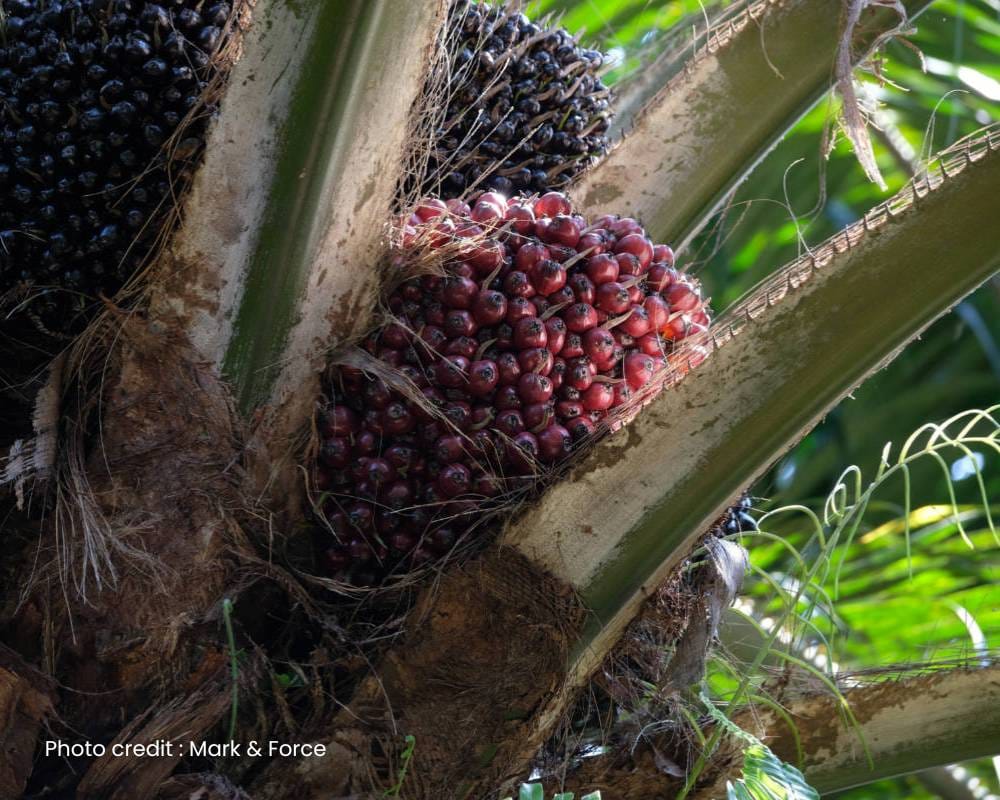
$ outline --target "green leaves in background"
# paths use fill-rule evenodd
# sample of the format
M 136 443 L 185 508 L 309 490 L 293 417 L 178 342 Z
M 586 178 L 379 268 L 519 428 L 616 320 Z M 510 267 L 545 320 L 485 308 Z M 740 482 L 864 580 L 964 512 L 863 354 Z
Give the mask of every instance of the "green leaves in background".
M 546 800 L 542 784 L 523 784 L 520 788 L 518 796 L 518 800 Z M 552 796 L 550 800 L 574 800 L 574 793 L 559 793 Z M 600 791 L 581 796 L 580 800 L 601 800 Z M 512 800 L 512 798 L 507 798 L 504 800 Z
M 763 744 L 757 742 L 748 747 L 744 753 L 743 775 L 740 779 L 727 785 L 727 800 L 819 800 L 819 794 L 807 784 L 801 772 L 794 767 L 780 760 Z
M 709 683 L 715 696 L 729 701 L 749 679 L 758 698 L 766 697 L 775 667 L 793 665 L 785 680 L 819 680 L 833 687 L 825 674 L 875 671 L 893 664 L 927 664 L 930 668 L 990 661 L 995 655 L 1000 622 L 1000 533 L 997 528 L 1000 506 L 992 502 L 1000 468 L 1000 405 L 983 411 L 965 413 L 937 426 L 924 426 L 896 448 L 885 448 L 872 478 L 854 466 L 845 470 L 824 502 L 778 508 L 761 517 L 761 532 L 747 537 L 756 579 L 748 582 L 737 613 L 743 624 L 730 625 L 722 634 L 724 648 Z M 936 476 L 939 502 L 914 505 L 913 481 L 926 469 Z M 970 482 L 979 503 L 958 503 L 958 486 Z M 857 797 L 883 796 L 870 789 L 858 790 Z M 969 766 L 989 776 L 989 763 Z M 931 777 L 954 781 L 950 773 Z

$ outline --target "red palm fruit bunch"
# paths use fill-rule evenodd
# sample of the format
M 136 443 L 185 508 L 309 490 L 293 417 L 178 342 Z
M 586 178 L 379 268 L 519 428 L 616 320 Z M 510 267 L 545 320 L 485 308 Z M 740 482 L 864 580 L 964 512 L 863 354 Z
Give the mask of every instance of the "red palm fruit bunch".
M 652 243 L 636 220 L 608 215 L 589 221 L 574 213 L 567 197 L 557 191 L 526 199 L 485 192 L 470 206 L 460 201 L 425 200 L 402 225 L 402 253 L 436 252 L 441 269 L 402 281 L 387 298 L 388 320 L 362 343 L 360 350 L 331 368 L 326 389 L 328 401 L 318 420 L 322 441 L 316 473 L 320 513 L 333 537 L 324 542 L 325 566 L 333 576 L 359 584 L 375 583 L 392 570 L 404 571 L 445 555 L 487 510 L 501 508 L 602 427 L 613 427 L 699 358 L 697 347 L 678 352 L 677 343 L 709 327 L 709 312 L 696 280 L 675 269 L 671 247 Z

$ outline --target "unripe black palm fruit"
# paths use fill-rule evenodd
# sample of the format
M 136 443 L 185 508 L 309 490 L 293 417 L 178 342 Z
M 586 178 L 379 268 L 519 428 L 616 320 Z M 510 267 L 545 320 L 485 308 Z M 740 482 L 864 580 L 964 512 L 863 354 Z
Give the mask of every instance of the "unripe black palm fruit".
M 448 198 L 476 190 L 494 190 L 506 195 L 540 193 L 564 187 L 590 163 L 606 152 L 610 93 L 598 76 L 604 57 L 597 51 L 583 48 L 563 29 L 540 26 L 505 6 L 456 0 L 450 12 L 447 42 L 449 72 L 446 113 L 434 138 L 435 142 L 422 192 Z
M 232 8 L 226 0 L 163 0 L 162 5 L 144 0 L 4 0 L 0 44 L 0 297 L 24 289 L 26 311 L 53 331 L 76 332 L 99 295 L 112 296 L 147 258 L 175 203 L 175 194 L 200 152 L 207 114 L 201 106 L 204 90 L 217 71 L 214 58 Z
M 752 513 L 752 501 L 749 494 L 743 494 L 737 504 L 729 508 L 724 516 L 721 526 L 722 533 L 728 535 L 751 532 L 758 529 L 757 522 Z

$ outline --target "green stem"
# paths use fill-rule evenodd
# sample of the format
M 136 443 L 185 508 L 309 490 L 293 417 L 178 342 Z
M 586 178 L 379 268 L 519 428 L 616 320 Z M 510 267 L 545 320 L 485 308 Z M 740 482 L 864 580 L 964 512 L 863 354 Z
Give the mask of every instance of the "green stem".
M 231 691 L 232 698 L 231 703 L 229 729 L 229 741 L 234 742 L 237 724 L 239 689 L 238 685 L 239 671 L 234 630 L 231 619 L 233 606 L 231 598 L 225 598 L 222 605 L 224 622 L 227 634 L 228 645 L 230 654 L 230 663 L 232 684 Z
M 281 148 L 239 309 L 223 367 L 245 414 L 272 396 L 276 380 L 288 364 L 289 336 L 303 317 L 302 302 L 320 303 L 327 312 L 341 304 L 356 305 L 361 300 L 350 293 L 375 286 L 375 265 L 400 168 L 409 111 L 421 88 L 417 82 L 399 92 L 393 54 L 414 50 L 422 67 L 426 62 L 427 43 L 420 33 L 432 34 L 438 13 L 434 2 L 403 13 L 393 0 L 328 0 L 312 3 L 299 76 L 283 127 Z M 342 287 L 313 286 L 319 269 L 337 270 L 344 279 Z M 353 251 L 342 238 L 353 236 L 366 258 L 350 264 Z M 329 241 L 338 220 L 345 221 L 337 242 Z M 341 320 L 348 333 L 356 327 L 351 318 Z M 372 160 L 372 153 L 384 150 L 384 158 Z M 373 214 L 361 206 L 373 199 Z M 370 171 L 373 162 L 378 164 L 377 175 Z M 347 294 L 333 296 L 337 287 Z
M 678 251 L 683 250 L 729 194 L 794 125 L 831 87 L 840 35 L 840 8 L 827 0 L 766 0 L 754 3 L 715 31 L 711 40 L 636 116 L 634 128 L 599 166 L 583 177 L 572 193 L 587 214 L 627 213 L 641 220 L 654 240 L 671 242 Z M 866 15 L 853 51 L 859 60 L 879 35 L 897 25 L 898 16 L 884 8 Z M 904 5 L 912 19 L 928 7 L 931 0 L 905 0 Z
M 538 564 L 577 589 L 594 614 L 574 666 L 581 680 L 613 643 L 646 595 L 655 589 L 736 496 L 843 397 L 937 318 L 995 272 L 1000 263 L 1000 231 L 992 221 L 1000 215 L 1000 134 L 993 132 L 947 160 L 944 166 L 803 259 L 778 272 L 706 340 L 713 353 L 678 385 L 655 399 L 624 431 L 603 441 L 509 529 L 505 539 Z

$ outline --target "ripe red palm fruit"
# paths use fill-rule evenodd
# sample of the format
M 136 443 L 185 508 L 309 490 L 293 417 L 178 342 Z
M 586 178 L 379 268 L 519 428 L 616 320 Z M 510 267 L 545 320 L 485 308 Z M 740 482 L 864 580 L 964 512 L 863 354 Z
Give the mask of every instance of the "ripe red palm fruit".
M 584 414 L 573 418 L 568 421 L 566 425 L 567 429 L 573 438 L 574 442 L 585 441 L 595 433 L 596 427 L 592 420 Z
M 521 412 L 517 410 L 513 409 L 502 412 L 498 416 L 496 420 L 496 427 L 498 431 L 508 437 L 512 437 L 525 430 L 525 424 Z
M 627 318 L 621 322 L 621 330 L 636 339 L 653 331 L 649 315 L 646 309 L 643 305 L 636 305 L 631 308 L 631 312 Z
M 324 441 L 320 451 L 320 459 L 324 465 L 333 469 L 344 469 L 350 464 L 351 456 L 351 447 L 350 440 L 346 437 L 332 437 Z
M 572 248 L 577 245 L 581 237 L 581 231 L 570 217 L 561 214 L 552 218 L 543 235 L 539 236 L 545 241 Z M 538 229 L 540 222 L 535 225 Z
M 321 416 L 321 431 L 324 437 L 349 436 L 359 431 L 359 423 L 358 414 L 344 405 L 333 405 Z
M 614 428 L 636 413 L 637 405 L 666 383 L 664 364 L 680 376 L 705 356 L 698 348 L 677 349 L 677 342 L 707 327 L 708 315 L 697 282 L 674 269 L 671 249 L 650 242 L 636 220 L 605 217 L 588 227 L 560 193 L 509 201 L 495 193 L 484 193 L 471 205 L 425 200 L 410 219 L 414 231 L 429 225 L 455 239 L 440 275 L 408 279 L 384 303 L 399 318 L 364 340 L 364 350 L 419 388 L 419 395 L 403 394 L 381 369 L 379 378 L 350 366 L 334 370 L 327 388 L 331 403 L 319 416 L 320 445 L 317 481 L 332 500 L 323 510 L 334 544 L 327 539 L 320 550 L 328 571 L 361 583 L 378 579 L 388 570 L 405 569 L 443 555 L 462 533 L 463 522 L 504 501 L 504 494 L 530 483 L 531 476 L 562 459 L 604 423 Z M 427 247 L 427 236 L 415 235 L 411 247 Z
M 539 432 L 545 429 L 552 423 L 555 412 L 554 407 L 548 403 L 534 403 L 524 407 L 523 412 L 524 423 L 530 432 Z
M 517 296 L 527 298 L 531 298 L 537 293 L 535 288 L 532 284 L 527 272 L 518 270 L 508 273 L 504 279 L 503 286 L 504 293 L 509 296 Z M 534 266 L 530 269 L 534 270 Z
M 572 291 L 572 298 L 576 303 L 593 304 L 596 298 L 596 285 L 586 274 L 576 273 L 569 277 L 567 285 Z
M 560 355 L 566 359 L 576 358 L 584 354 L 582 343 L 582 338 L 580 334 L 573 332 L 567 332 L 564 343 L 560 351 Z
M 552 354 L 557 355 L 562 351 L 566 338 L 568 329 L 562 317 L 557 316 L 553 316 L 545 321 L 545 325 L 547 333 L 547 347 Z
M 538 438 L 532 433 L 527 431 L 519 433 L 515 436 L 507 450 L 510 465 L 519 473 L 529 473 L 534 470 L 539 452 Z
M 653 379 L 655 366 L 653 357 L 640 352 L 632 352 L 625 357 L 624 368 L 624 377 L 629 387 L 634 390 L 646 385 Z
M 531 273 L 532 284 L 538 293 L 547 296 L 561 289 L 566 283 L 566 271 L 562 264 L 549 259 L 537 263 Z
M 583 334 L 583 346 L 586 354 L 599 369 L 606 369 L 611 366 L 616 342 L 614 336 L 606 329 L 599 327 L 589 330 Z
M 569 365 L 566 379 L 567 385 L 578 391 L 584 391 L 589 388 L 593 381 L 594 375 L 592 371 L 586 363 L 579 362 Z
M 672 311 L 692 312 L 701 306 L 701 299 L 697 293 L 696 288 L 685 282 L 674 282 L 663 294 L 665 299 L 670 305 Z
M 570 306 L 563 318 L 569 330 L 576 333 L 582 333 L 594 327 L 598 324 L 598 314 L 594 307 L 588 303 L 581 302 Z
M 596 306 L 601 310 L 614 315 L 620 314 L 629 309 L 630 305 L 630 297 L 627 288 L 616 281 L 610 281 L 597 286 L 596 297 Z
M 572 438 L 568 430 L 561 425 L 555 423 L 549 425 L 538 434 L 539 457 L 544 462 L 554 462 L 568 455 L 572 447 Z
M 528 404 L 548 402 L 554 390 L 550 379 L 546 376 L 534 372 L 522 374 L 518 382 L 518 393 L 523 403 Z
M 537 217 L 541 217 L 552 218 L 561 215 L 569 215 L 572 211 L 572 207 L 570 202 L 566 195 L 560 192 L 549 192 L 542 195 L 534 204 L 534 210 Z
M 611 385 L 603 382 L 598 382 L 591 385 L 581 396 L 581 401 L 586 411 L 605 411 L 611 407 L 614 401 L 614 391 Z
M 495 388 L 499 380 L 499 373 L 496 363 L 490 360 L 481 360 L 471 363 L 469 371 L 469 392 L 474 395 L 482 397 L 488 397 Z
M 497 364 L 499 372 L 499 383 L 503 386 L 516 385 L 522 371 L 519 362 L 517 355 L 513 352 L 506 352 L 499 355 L 497 360 Z
M 514 257 L 514 265 L 517 270 L 526 274 L 532 272 L 535 266 L 540 262 L 551 259 L 551 251 L 543 244 L 529 241 L 518 249 Z
M 482 326 L 490 326 L 498 323 L 505 318 L 507 311 L 507 297 L 501 292 L 487 289 L 478 294 L 472 306 L 472 313 L 477 323 Z
M 618 261 L 611 255 L 603 254 L 593 256 L 587 260 L 585 267 L 585 274 L 595 285 L 599 285 L 609 282 L 617 280 L 619 275 L 619 266 Z
M 526 317 L 533 317 L 537 316 L 537 307 L 529 300 L 522 296 L 515 295 L 508 298 L 508 308 L 506 322 L 513 327 L 520 320 Z
M 549 376 L 554 366 L 555 362 L 550 349 L 540 347 L 524 350 L 518 353 L 518 364 L 523 372 L 537 373 L 544 376 Z
M 456 356 L 448 355 L 436 363 L 434 370 L 434 375 L 438 385 L 451 389 L 458 389 L 468 384 L 469 360 L 462 356 Z
M 544 322 L 537 317 L 523 317 L 514 326 L 514 346 L 519 350 L 534 348 L 544 348 L 547 344 L 547 330 Z
M 628 274 L 641 274 L 645 273 L 653 259 L 653 244 L 641 233 L 630 233 L 618 240 L 614 250 L 615 254 L 628 254 L 636 258 L 639 270 Z
M 494 396 L 493 403 L 494 408 L 498 411 L 511 410 L 515 410 L 520 408 L 522 404 L 515 385 L 506 385 L 499 387 Z

